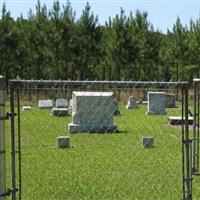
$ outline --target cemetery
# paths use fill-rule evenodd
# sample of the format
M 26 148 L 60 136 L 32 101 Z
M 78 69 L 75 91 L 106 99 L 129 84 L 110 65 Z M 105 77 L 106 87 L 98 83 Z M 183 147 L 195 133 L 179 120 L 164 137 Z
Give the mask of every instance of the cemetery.
M 199 13 L 200 1 L 152 1 L 117 0 L 113 1 L 82 1 L 78 0 L 66 1 L 1 0 L 0 14 L 0 153 L 0 200 L 138 200 L 200 200 L 200 72 L 200 17 Z

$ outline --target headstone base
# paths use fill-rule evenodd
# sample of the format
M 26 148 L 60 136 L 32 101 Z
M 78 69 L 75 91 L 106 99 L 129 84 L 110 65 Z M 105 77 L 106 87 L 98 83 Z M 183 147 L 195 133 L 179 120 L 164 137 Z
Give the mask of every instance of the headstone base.
M 68 114 L 68 109 L 66 108 L 53 108 L 52 111 L 53 116 L 67 116 Z
M 117 130 L 117 125 L 113 124 L 115 125 L 109 125 L 105 124 L 105 125 L 100 124 L 82 125 L 74 124 L 70 123 L 68 126 L 68 128 L 71 133 L 84 132 L 116 132 Z

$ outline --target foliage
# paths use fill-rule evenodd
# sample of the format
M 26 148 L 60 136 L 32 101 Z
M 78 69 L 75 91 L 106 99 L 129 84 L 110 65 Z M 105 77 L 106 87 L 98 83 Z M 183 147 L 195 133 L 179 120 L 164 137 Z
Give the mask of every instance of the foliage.
M 178 16 L 171 32 L 169 30 L 166 34 L 154 29 L 153 25 L 148 21 L 148 13 L 137 11 L 134 16 L 131 12 L 127 17 L 122 7 L 120 12 L 113 19 L 109 18 L 105 25 L 100 25 L 97 17 L 92 11 L 88 2 L 78 20 L 69 1 L 65 5 L 61 5 L 58 1 L 54 1 L 53 5 L 51 9 L 47 9 L 46 4 L 41 4 L 39 0 L 36 5 L 36 12 L 29 11 L 27 18 L 21 16 L 15 20 L 12 17 L 10 12 L 6 10 L 5 4 L 3 4 L 0 22 L 0 73 L 6 77 L 7 83 L 10 78 L 33 79 L 70 79 L 74 80 L 79 79 L 84 80 L 88 79 L 93 80 L 164 80 L 168 81 L 173 80 L 187 80 L 191 81 L 194 77 L 199 77 L 200 70 L 200 19 L 195 21 L 191 20 L 189 27 L 182 25 Z

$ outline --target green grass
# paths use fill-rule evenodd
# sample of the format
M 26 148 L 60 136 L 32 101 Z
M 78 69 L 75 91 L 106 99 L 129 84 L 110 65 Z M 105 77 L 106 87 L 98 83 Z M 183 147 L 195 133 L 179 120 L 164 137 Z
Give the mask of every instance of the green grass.
M 63 200 L 67 199 L 72 200 L 96 200 L 101 199 L 110 200 L 156 200 L 176 200 L 181 198 L 182 190 L 182 170 L 181 165 L 182 161 L 181 144 L 181 129 L 172 127 L 167 124 L 167 116 L 172 115 L 180 115 L 180 108 L 172 109 L 167 109 L 167 115 L 163 116 L 146 115 L 146 106 L 140 106 L 136 109 L 132 110 L 126 110 L 124 105 L 120 104 L 121 116 L 115 117 L 115 121 L 121 133 L 111 134 L 83 133 L 77 134 L 70 134 L 67 130 L 68 123 L 71 122 L 71 117 L 54 117 L 49 114 L 49 110 L 39 110 L 35 108 L 30 112 L 21 112 L 22 146 L 22 187 L 24 200 Z M 71 144 L 71 148 L 63 150 L 57 148 L 57 136 L 62 135 L 70 135 Z M 155 148 L 147 149 L 142 148 L 140 139 L 144 136 L 155 136 Z M 200 178 L 196 177 L 194 181 L 194 199 L 200 199 Z

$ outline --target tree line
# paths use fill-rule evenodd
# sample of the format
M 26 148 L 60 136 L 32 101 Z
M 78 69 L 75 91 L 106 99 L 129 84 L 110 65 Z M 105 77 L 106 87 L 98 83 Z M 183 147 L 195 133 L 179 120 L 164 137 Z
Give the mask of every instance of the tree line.
M 42 5 L 39 0 L 36 5 L 36 11 L 34 14 L 31 9 L 25 18 L 21 15 L 17 19 L 13 19 L 5 4 L 3 4 L 0 21 L 0 74 L 4 75 L 7 81 L 14 78 L 19 79 L 52 79 L 75 80 L 146 80 L 169 81 L 191 80 L 195 77 L 199 77 L 200 69 L 200 18 L 195 21 L 191 20 L 188 26 L 182 25 L 180 19 L 177 18 L 172 30 L 168 30 L 166 34 L 154 29 L 153 25 L 148 19 L 148 13 L 138 11 L 133 15 L 132 11 L 127 17 L 122 7 L 120 13 L 113 18 L 109 18 L 107 22 L 103 25 L 99 24 L 98 17 L 92 11 L 88 2 L 82 12 L 81 16 L 77 20 L 75 12 L 68 1 L 64 6 L 57 1 L 54 2 L 52 8 L 48 9 L 45 4 Z

